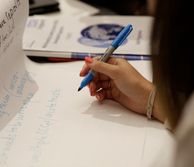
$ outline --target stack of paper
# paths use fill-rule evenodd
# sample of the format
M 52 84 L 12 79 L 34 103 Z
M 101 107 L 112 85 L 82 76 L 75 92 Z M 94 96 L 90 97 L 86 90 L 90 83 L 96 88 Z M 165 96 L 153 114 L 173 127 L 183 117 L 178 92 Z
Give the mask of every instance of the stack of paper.
M 111 43 L 115 36 L 120 32 L 122 28 L 128 24 L 130 24 L 133 26 L 133 30 L 126 41 L 116 50 L 115 55 L 150 55 L 150 34 L 152 26 L 153 17 L 117 16 L 97 16 L 87 17 L 76 19 L 72 17 L 60 17 L 56 18 L 40 17 L 36 16 L 28 19 L 24 35 L 23 44 L 23 48 L 27 55 L 35 56 L 56 57 L 68 57 L 79 58 L 84 56 L 93 55 L 103 54 L 105 50 Z

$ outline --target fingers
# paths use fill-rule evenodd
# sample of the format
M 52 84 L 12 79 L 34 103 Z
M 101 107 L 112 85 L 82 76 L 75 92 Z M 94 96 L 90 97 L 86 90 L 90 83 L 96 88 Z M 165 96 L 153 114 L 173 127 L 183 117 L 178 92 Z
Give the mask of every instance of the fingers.
M 95 96 L 98 101 L 103 101 L 105 98 L 105 93 L 106 95 L 105 90 L 100 90 L 102 91 L 97 92 Z
M 120 70 L 120 64 L 124 64 L 121 62 L 124 61 L 124 60 L 116 58 L 110 58 L 107 63 L 101 62 L 96 59 L 98 58 L 91 59 L 93 58 L 87 57 L 85 59 L 85 64 L 80 72 L 80 76 L 84 76 L 88 73 L 90 69 L 94 70 L 96 73 L 96 74 L 93 80 L 89 84 L 88 86 L 90 93 L 91 96 L 96 96 L 96 98 L 100 101 L 106 98 L 111 99 L 113 99 L 112 92 L 114 86 L 110 86 L 115 84 L 112 83 L 118 78 L 120 74 L 118 73 Z
M 89 87 L 90 95 L 92 96 L 96 96 L 96 97 L 99 101 L 101 98 L 101 100 L 105 98 L 112 98 L 112 92 L 111 94 L 112 85 L 111 81 L 101 81 L 96 83 L 93 81 L 87 86 Z
M 96 97 L 98 101 L 103 101 L 105 99 L 112 99 L 113 98 L 112 95 L 111 90 L 101 89 L 100 91 L 96 92 L 95 97 Z
M 91 82 L 90 82 L 88 86 L 90 93 L 91 96 L 95 96 L 96 92 L 96 85 L 94 81 L 93 81 Z
M 98 61 L 94 59 L 91 60 L 93 61 L 87 61 L 86 59 L 86 63 L 88 66 L 90 68 L 97 72 L 101 73 L 108 76 L 113 79 L 116 77 L 115 73 L 117 70 L 117 66 L 110 64 Z
M 111 81 L 106 81 L 108 80 L 104 81 L 101 81 L 97 82 L 95 86 L 96 90 L 98 90 L 102 88 L 103 89 L 111 89 Z
M 84 76 L 88 73 L 90 69 L 88 65 L 86 64 L 85 63 L 80 72 L 80 76 Z
M 84 77 L 82 76 L 84 76 L 89 72 L 90 68 L 86 63 L 85 63 L 80 72 L 80 76 Z M 85 57 L 85 62 L 89 62 L 92 63 L 93 59 L 90 57 Z M 93 58 L 97 60 L 99 58 L 97 57 Z
M 119 60 L 114 58 L 110 58 L 108 61 L 108 63 L 101 62 L 97 60 L 97 58 L 92 59 L 91 57 L 86 57 L 85 59 L 85 63 L 81 71 L 80 72 L 80 76 L 84 76 L 88 73 L 90 69 L 94 69 L 93 70 L 102 74 L 104 74 L 100 76 L 103 78 L 105 77 L 103 76 L 107 76 L 112 78 L 113 80 L 116 76 L 116 73 L 114 72 L 116 72 L 118 67 L 115 65 L 117 64 Z M 105 78 L 106 80 L 106 77 Z
M 99 91 L 99 89 L 111 89 L 112 85 L 111 87 L 111 82 L 106 80 L 107 81 L 100 81 L 96 82 L 94 81 L 90 82 L 89 87 L 90 92 L 91 96 L 94 96 L 97 91 Z

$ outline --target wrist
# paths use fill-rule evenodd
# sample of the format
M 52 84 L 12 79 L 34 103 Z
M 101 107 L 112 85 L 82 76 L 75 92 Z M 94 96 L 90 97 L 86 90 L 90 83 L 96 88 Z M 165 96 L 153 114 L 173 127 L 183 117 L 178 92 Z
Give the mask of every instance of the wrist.
M 159 121 L 164 123 L 166 118 L 165 114 L 163 112 L 164 110 L 162 109 L 162 105 L 161 105 L 157 91 L 154 85 L 152 85 L 152 87 L 149 93 L 148 99 L 147 101 L 146 114 L 149 120 L 150 119 L 154 118 L 158 120 L 159 120 Z
M 154 103 L 156 94 L 156 90 L 154 87 L 150 92 L 148 98 L 146 110 L 146 114 L 148 118 L 148 119 L 152 119 L 153 113 Z
M 146 109 L 145 114 L 147 115 L 148 119 L 154 118 L 160 121 L 160 122 L 164 122 L 166 118 L 163 112 L 162 106 L 160 102 L 158 94 L 156 88 L 153 84 L 149 84 L 151 85 L 148 87 L 147 86 L 147 91 L 149 92 L 146 99 L 147 99 L 146 106 L 145 104 L 146 108 L 145 106 Z
M 156 91 L 154 103 L 153 105 L 152 116 L 156 119 L 163 123 L 165 122 L 166 117 L 164 113 L 164 111 L 161 104 L 158 93 Z

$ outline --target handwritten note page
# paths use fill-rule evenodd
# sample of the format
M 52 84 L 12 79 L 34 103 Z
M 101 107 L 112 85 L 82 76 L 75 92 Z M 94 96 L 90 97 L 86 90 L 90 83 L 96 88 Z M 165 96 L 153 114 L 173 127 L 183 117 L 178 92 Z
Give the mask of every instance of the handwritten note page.
M 41 65 L 33 63 L 26 59 L 28 66 L 28 70 L 38 85 L 39 89 L 28 104 L 16 116 L 0 134 L 0 167 L 51 167 L 55 166 L 60 167 L 119 167 L 117 166 L 126 167 L 130 166 L 137 167 L 144 166 L 144 162 L 150 162 L 145 159 L 145 155 L 151 151 L 147 148 L 147 140 L 153 140 L 151 135 L 153 131 L 158 133 L 161 140 L 157 140 L 152 143 L 155 149 L 151 150 L 154 155 L 163 143 L 162 139 L 168 136 L 162 125 L 156 122 L 154 122 L 150 125 L 148 120 L 144 117 L 133 113 L 129 111 L 115 102 L 107 100 L 102 103 L 98 103 L 94 98 L 90 97 L 87 87 L 78 93 L 77 89 L 80 83 L 81 79 L 78 74 L 84 62 L 77 62 L 61 64 L 47 64 Z M 150 64 L 147 62 L 133 62 L 133 64 L 146 78 L 151 79 L 150 72 Z
M 22 109 L 23 105 L 32 97 L 36 89 L 36 85 L 32 79 L 30 78 L 28 73 L 25 69 L 24 58 L 24 54 L 22 48 L 22 37 L 26 20 L 28 13 L 28 6 L 27 1 L 23 0 L 1 0 L 0 11 L 0 131 L 8 122 L 8 121 L 12 119 L 18 111 Z

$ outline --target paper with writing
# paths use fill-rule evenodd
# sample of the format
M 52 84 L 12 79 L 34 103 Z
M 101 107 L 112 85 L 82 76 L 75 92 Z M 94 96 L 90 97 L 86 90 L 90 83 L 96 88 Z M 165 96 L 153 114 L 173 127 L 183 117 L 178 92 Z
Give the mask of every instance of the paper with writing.
M 8 121 L 12 119 L 15 115 L 32 96 L 36 89 L 36 85 L 32 79 L 30 78 L 28 73 L 25 69 L 24 58 L 24 53 L 22 49 L 22 39 L 25 23 L 27 18 L 28 10 L 28 3 L 24 0 L 2 0 L 0 8 L 0 131 L 8 122 Z
M 115 102 L 107 100 L 102 103 L 98 103 L 93 97 L 90 97 L 88 90 L 84 89 L 81 93 L 76 92 L 81 80 L 78 74 L 84 62 L 75 62 L 64 64 L 45 64 L 41 66 L 26 59 L 28 65 L 28 69 L 39 87 L 39 89 L 33 97 L 30 102 L 9 124 L 0 134 L 0 161 L 1 167 L 11 167 L 13 166 L 24 167 L 28 166 L 33 167 L 51 167 L 55 166 L 62 167 L 100 167 L 117 167 L 119 166 L 126 167 L 130 166 L 139 167 L 147 161 L 143 157 L 151 151 L 146 148 L 148 140 L 152 140 L 153 151 L 151 150 L 153 154 L 161 147 L 163 143 L 162 139 L 168 136 L 162 125 L 154 121 L 151 126 L 148 120 L 144 117 L 131 112 Z M 132 62 L 132 65 L 148 79 L 151 79 L 149 62 L 144 62 Z M 155 140 L 150 137 L 155 130 L 159 135 L 162 140 Z

